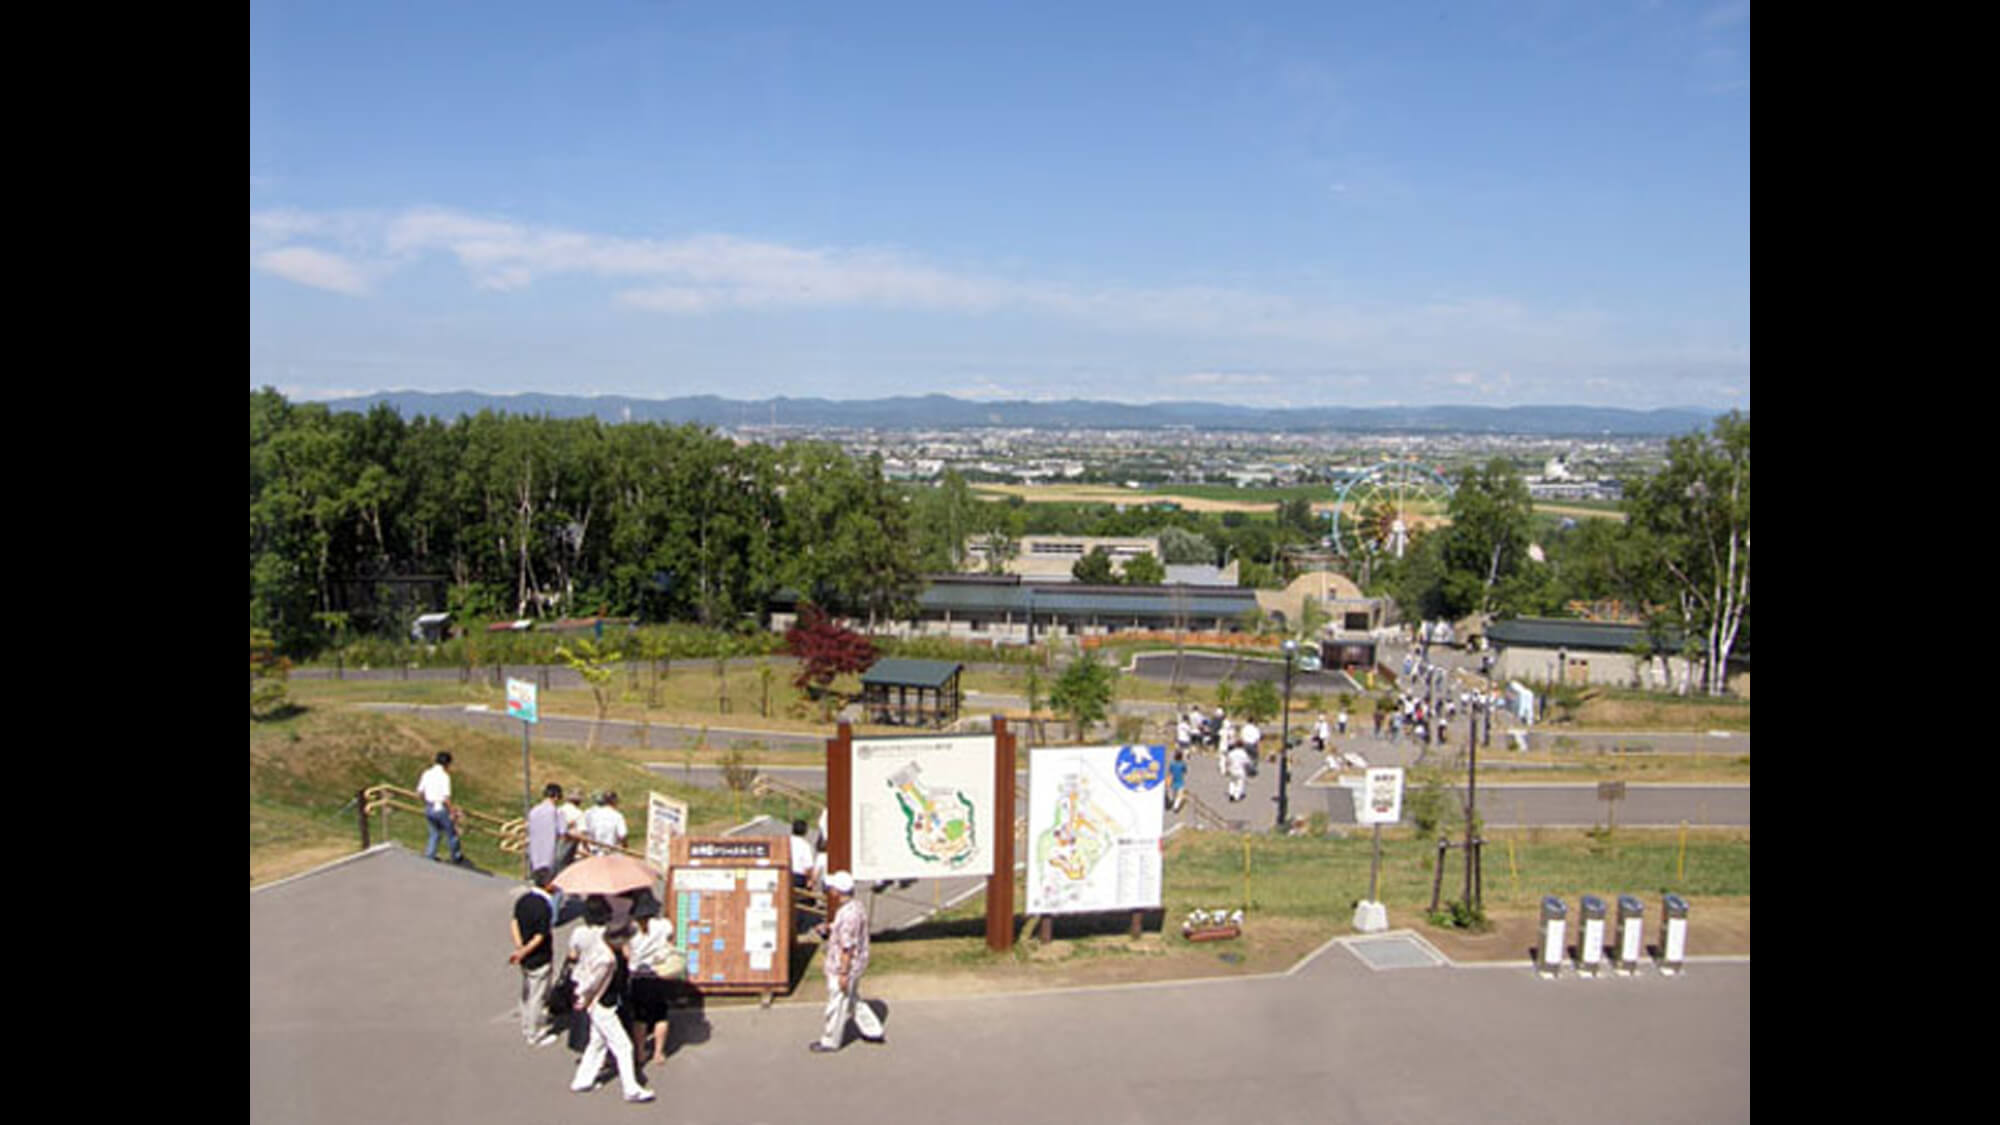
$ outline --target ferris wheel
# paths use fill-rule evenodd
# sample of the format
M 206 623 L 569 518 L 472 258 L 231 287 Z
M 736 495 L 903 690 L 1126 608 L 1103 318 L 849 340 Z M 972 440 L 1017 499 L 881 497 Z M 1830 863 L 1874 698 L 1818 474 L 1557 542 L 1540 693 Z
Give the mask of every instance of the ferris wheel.
M 1438 470 L 1411 459 L 1382 462 L 1347 477 L 1339 484 L 1332 519 L 1332 547 L 1347 558 L 1376 552 L 1402 558 L 1418 517 L 1442 516 L 1454 487 Z

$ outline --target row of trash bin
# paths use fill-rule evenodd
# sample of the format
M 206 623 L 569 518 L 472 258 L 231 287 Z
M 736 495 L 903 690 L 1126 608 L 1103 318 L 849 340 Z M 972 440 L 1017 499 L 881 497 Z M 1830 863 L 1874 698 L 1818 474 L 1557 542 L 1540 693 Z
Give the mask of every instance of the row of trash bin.
M 1613 970 L 1624 976 L 1635 972 L 1645 951 L 1643 940 L 1644 904 L 1634 895 L 1620 895 L 1617 899 L 1617 931 L 1611 959 Z M 1583 895 L 1580 901 L 1579 931 L 1575 951 L 1576 970 L 1592 977 L 1601 973 L 1605 960 L 1606 905 L 1599 896 Z M 1668 976 L 1684 970 L 1689 906 L 1681 896 L 1669 892 L 1662 897 L 1661 927 L 1664 935 L 1659 947 L 1658 968 Z M 1547 896 L 1542 901 L 1540 921 L 1541 943 L 1536 958 L 1536 970 L 1544 976 L 1556 976 L 1565 957 L 1565 933 L 1568 910 L 1561 897 Z

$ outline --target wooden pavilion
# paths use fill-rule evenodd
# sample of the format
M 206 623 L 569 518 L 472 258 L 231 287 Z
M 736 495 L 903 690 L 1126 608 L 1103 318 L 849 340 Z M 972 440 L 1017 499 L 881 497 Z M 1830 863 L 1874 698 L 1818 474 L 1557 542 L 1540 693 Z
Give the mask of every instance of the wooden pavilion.
M 959 713 L 961 664 L 955 662 L 891 658 L 883 658 L 872 665 L 862 676 L 864 715 L 867 722 L 897 725 L 927 725 L 941 728 L 956 720 Z

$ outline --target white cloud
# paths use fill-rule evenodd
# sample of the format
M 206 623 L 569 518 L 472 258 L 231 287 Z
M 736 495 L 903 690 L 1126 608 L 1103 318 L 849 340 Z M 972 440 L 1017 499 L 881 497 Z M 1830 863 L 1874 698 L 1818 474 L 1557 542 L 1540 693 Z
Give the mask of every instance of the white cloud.
M 635 238 L 540 226 L 430 206 L 390 213 L 269 210 L 251 212 L 252 266 L 300 283 L 360 296 L 394 273 L 439 255 L 457 262 L 474 288 L 518 294 L 553 278 L 586 278 L 607 282 L 604 299 L 622 308 L 669 317 L 699 317 L 736 310 L 859 309 L 966 314 L 1009 313 L 1049 316 L 1146 342 L 1184 341 L 1213 356 L 1190 364 L 1218 364 L 1180 377 L 1181 385 L 1250 391 L 1276 388 L 1269 367 L 1232 368 L 1232 361 L 1290 368 L 1315 365 L 1332 355 L 1345 370 L 1385 377 L 1557 362 L 1584 364 L 1620 354 L 1609 319 L 1589 311 L 1540 309 L 1495 296 L 1453 294 L 1415 303 L 1349 302 L 1215 285 L 1147 286 L 1061 283 L 948 268 L 887 248 L 803 246 L 710 233 L 667 239 Z
M 306 247 L 288 247 L 262 253 L 253 258 L 256 266 L 264 271 L 299 284 L 355 296 L 365 295 L 368 290 L 368 282 L 364 271 L 357 265 L 335 254 Z

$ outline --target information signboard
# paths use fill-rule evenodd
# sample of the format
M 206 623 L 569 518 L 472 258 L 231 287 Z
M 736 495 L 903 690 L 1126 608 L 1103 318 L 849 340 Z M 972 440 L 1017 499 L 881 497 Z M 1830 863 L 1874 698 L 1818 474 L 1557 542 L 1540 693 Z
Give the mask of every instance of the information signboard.
M 687 982 L 700 992 L 711 993 L 783 991 L 789 984 L 792 902 L 786 841 L 780 837 L 694 838 L 675 835 L 670 850 L 666 909 L 675 923 L 675 942 L 687 957 Z
M 1359 825 L 1395 825 L 1400 821 L 1404 784 L 1404 770 L 1400 767 L 1375 767 L 1367 770 L 1357 802 L 1356 820 Z
M 506 713 L 511 718 L 516 718 L 528 723 L 538 723 L 538 690 L 535 682 L 510 678 L 506 681 Z
M 853 740 L 852 749 L 851 827 L 853 843 L 850 872 L 860 882 L 945 876 L 987 876 L 993 872 L 993 839 L 996 832 L 1011 831 L 1013 811 L 996 808 L 994 793 L 997 744 L 991 734 L 981 736 Z
M 671 864 L 670 844 L 673 839 L 685 835 L 687 822 L 688 808 L 687 803 L 649 790 L 646 844 L 646 858 L 648 863 L 664 872 Z
M 1162 843 L 1164 804 L 1160 787 L 1166 772 L 1165 746 L 1039 748 L 1030 753 L 1027 876 L 1027 912 L 1045 914 L 1147 909 L 1161 906 Z

